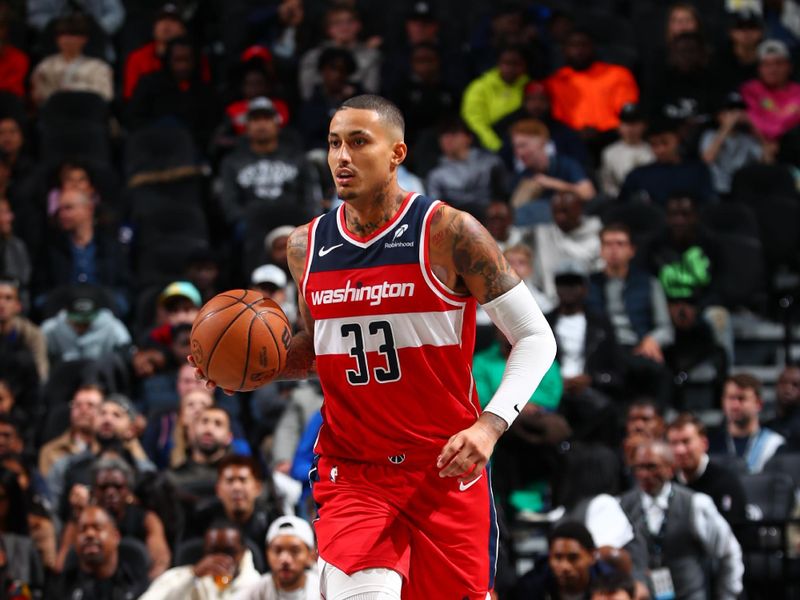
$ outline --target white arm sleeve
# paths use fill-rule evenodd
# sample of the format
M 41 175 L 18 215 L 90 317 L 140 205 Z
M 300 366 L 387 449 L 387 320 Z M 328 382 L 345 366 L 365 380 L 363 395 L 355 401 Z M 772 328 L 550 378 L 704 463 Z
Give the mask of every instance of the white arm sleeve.
M 524 282 L 520 282 L 515 287 L 482 306 L 493 322 L 503 333 L 512 345 L 511 350 L 500 385 L 484 411 L 492 413 L 502 418 L 510 425 L 533 394 L 541 380 L 550 367 L 556 355 L 556 342 L 551 329 L 544 316 Z

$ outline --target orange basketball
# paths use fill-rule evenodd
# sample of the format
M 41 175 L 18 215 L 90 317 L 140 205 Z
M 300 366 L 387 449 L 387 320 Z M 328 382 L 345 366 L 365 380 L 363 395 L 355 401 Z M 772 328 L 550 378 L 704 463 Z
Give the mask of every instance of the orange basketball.
M 220 293 L 207 302 L 202 308 L 194 322 L 191 334 L 191 351 L 196 364 L 210 380 L 226 390 L 250 391 L 266 383 L 283 370 L 286 364 L 287 352 L 292 335 L 288 319 L 278 304 L 255 291 L 239 289 Z

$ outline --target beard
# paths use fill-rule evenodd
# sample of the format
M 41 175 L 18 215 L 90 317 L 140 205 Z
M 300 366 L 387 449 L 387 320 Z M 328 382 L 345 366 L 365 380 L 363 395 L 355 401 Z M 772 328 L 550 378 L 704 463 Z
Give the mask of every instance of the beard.
M 215 440 L 215 441 L 207 443 L 199 443 L 198 446 L 199 451 L 206 457 L 210 457 L 217 453 L 222 447 L 222 444 L 221 444 Z

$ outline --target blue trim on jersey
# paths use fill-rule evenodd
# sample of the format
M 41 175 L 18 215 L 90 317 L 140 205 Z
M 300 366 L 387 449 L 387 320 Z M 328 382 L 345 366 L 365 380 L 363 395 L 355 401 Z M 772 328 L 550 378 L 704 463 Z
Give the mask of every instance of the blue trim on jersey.
M 491 478 L 491 467 L 487 463 L 486 472 L 488 488 L 490 521 L 489 542 L 489 589 L 493 589 L 495 583 L 498 548 L 498 527 L 496 509 L 493 494 Z
M 369 268 L 394 265 L 419 263 L 419 250 L 426 211 L 435 200 L 419 195 L 410 200 L 411 205 L 405 215 L 390 227 L 382 237 L 372 242 L 365 248 L 356 245 L 350 238 L 343 236 L 338 227 L 339 210 L 344 210 L 344 206 L 321 217 L 316 228 L 310 273 L 350 269 Z

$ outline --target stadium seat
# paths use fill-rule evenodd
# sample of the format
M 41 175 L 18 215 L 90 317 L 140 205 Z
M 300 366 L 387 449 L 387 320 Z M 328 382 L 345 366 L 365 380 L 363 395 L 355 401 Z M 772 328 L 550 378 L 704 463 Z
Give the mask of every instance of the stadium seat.
M 713 232 L 723 234 L 733 234 L 746 236 L 758 239 L 759 231 L 755 214 L 751 207 L 742 202 L 728 202 L 720 204 L 713 204 L 703 207 L 700 216 L 700 223 Z
M 752 203 L 765 196 L 793 196 L 796 192 L 794 179 L 789 169 L 783 166 L 757 163 L 740 168 L 734 175 L 731 188 L 731 200 Z
M 800 486 L 800 453 L 793 452 L 779 453 L 770 459 L 766 464 L 764 468 L 764 472 L 775 473 L 781 473 L 790 476 L 796 486 Z
M 635 202 L 627 204 L 612 203 L 603 211 L 601 218 L 604 224 L 617 223 L 624 223 L 631 231 L 634 244 L 638 247 L 642 247 L 661 233 L 665 227 L 665 218 L 664 211 L 656 205 Z
M 724 467 L 733 472 L 739 474 L 748 474 L 748 468 L 744 459 L 740 457 L 726 454 L 710 454 L 710 461 Z
M 151 127 L 136 132 L 131 135 L 125 147 L 124 170 L 127 179 L 138 173 L 154 171 L 163 171 L 180 167 L 193 166 L 195 162 L 196 153 L 191 134 L 182 127 Z
M 730 308 L 744 307 L 762 307 L 766 302 L 764 291 L 765 271 L 765 266 L 760 239 L 742 235 L 717 233 L 714 237 L 719 244 L 722 265 L 715 276 L 717 280 L 715 284 L 722 298 L 724 305 Z
M 72 91 L 61 91 L 51 95 L 40 110 L 40 120 L 44 123 L 57 123 L 63 121 L 74 123 L 86 123 L 91 122 L 107 126 L 109 117 L 109 104 L 100 96 L 92 92 Z
M 170 236 L 157 242 L 142 246 L 138 246 L 134 254 L 134 271 L 137 288 L 160 284 L 164 282 L 179 279 L 183 276 L 188 258 L 197 250 L 209 247 L 206 242 L 195 237 L 177 236 Z
M 177 546 L 174 559 L 174 565 L 179 566 L 195 564 L 203 557 L 204 547 L 204 539 L 197 537 L 180 542 Z M 263 573 L 267 572 L 267 568 L 264 555 L 264 550 L 255 545 L 251 540 L 244 540 L 247 547 L 252 552 L 254 566 L 259 573 Z
M 785 528 L 793 507 L 795 496 L 792 478 L 782 473 L 765 472 L 756 474 L 741 475 L 742 484 L 746 494 L 748 522 L 737 527 L 737 535 L 742 545 L 745 564 L 745 579 L 755 585 L 766 585 L 783 582 L 784 578 Z

